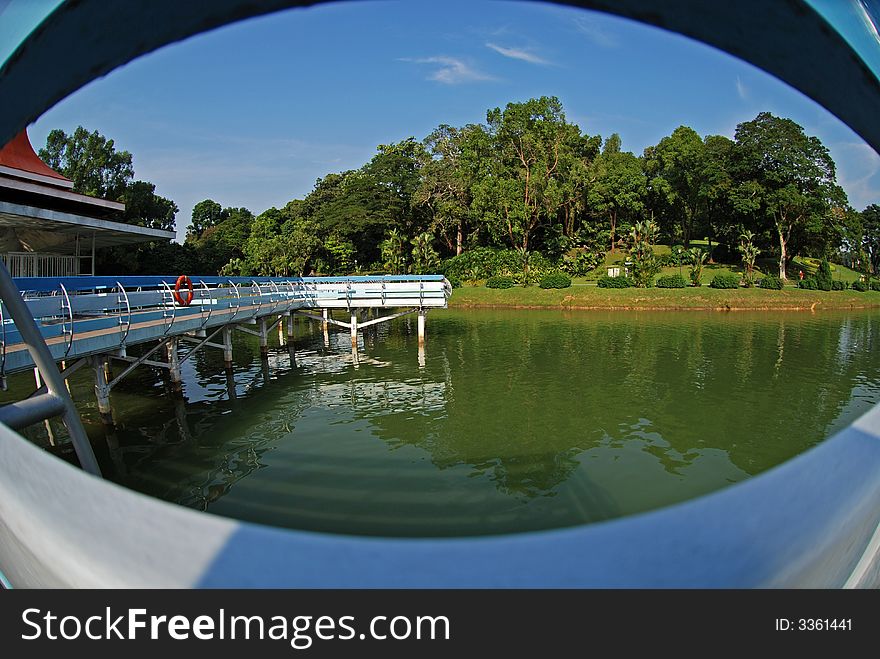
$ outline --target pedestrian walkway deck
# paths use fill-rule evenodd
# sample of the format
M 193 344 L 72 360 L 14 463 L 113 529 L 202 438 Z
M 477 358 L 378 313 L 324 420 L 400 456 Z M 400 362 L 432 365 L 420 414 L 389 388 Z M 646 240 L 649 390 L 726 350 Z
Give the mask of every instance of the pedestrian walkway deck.
M 399 276 L 376 276 L 279 278 L 192 277 L 192 301 L 187 305 L 181 304 L 174 295 L 177 277 L 150 276 L 116 277 L 22 278 L 14 279 L 55 361 L 123 351 L 128 346 L 171 337 L 202 333 L 228 325 L 253 324 L 271 317 L 318 310 L 398 309 L 405 308 L 423 312 L 432 308 L 445 308 L 451 292 L 449 282 L 441 275 Z M 30 369 L 34 365 L 27 347 L 5 307 L 0 307 L 2 322 L 0 328 L 0 371 L 10 373 Z M 184 287 L 178 295 L 185 300 L 188 292 Z M 332 322 L 350 327 L 350 323 Z

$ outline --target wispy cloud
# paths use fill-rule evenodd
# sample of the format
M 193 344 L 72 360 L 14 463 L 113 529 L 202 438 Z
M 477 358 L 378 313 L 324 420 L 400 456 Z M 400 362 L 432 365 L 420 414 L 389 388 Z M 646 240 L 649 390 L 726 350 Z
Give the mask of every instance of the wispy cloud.
M 595 19 L 583 16 L 579 16 L 574 19 L 574 25 L 577 31 L 585 36 L 596 45 L 606 48 L 612 48 L 617 47 L 619 43 L 616 37 L 602 28 Z
M 504 47 L 494 43 L 485 43 L 486 47 L 506 57 L 534 64 L 543 65 L 548 65 L 550 62 L 531 51 L 533 50 L 522 48 L 512 48 Z
M 749 94 L 747 88 L 738 75 L 736 81 L 736 89 L 737 93 L 741 100 L 748 100 Z
M 417 64 L 433 65 L 437 67 L 427 78 L 445 84 L 455 84 L 495 80 L 494 76 L 479 70 L 470 64 L 461 59 L 447 56 L 434 56 L 425 58 L 404 58 L 400 60 Z

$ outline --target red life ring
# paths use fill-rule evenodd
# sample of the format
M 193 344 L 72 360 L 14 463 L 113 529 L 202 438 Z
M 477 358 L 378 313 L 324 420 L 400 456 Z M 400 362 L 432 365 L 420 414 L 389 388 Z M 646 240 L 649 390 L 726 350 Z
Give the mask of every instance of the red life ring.
M 189 306 L 193 299 L 194 295 L 194 289 L 191 279 L 185 275 L 180 275 L 177 280 L 174 289 L 174 299 L 182 306 Z M 181 286 L 184 286 L 188 289 L 182 297 L 180 293 Z

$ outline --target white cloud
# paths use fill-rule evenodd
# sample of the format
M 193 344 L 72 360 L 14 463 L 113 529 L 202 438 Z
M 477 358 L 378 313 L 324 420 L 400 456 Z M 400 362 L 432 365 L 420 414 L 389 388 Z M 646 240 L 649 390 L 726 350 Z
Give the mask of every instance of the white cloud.
M 463 60 L 447 56 L 434 56 L 425 58 L 405 58 L 401 60 L 414 63 L 434 65 L 438 67 L 429 75 L 428 79 L 447 84 L 455 84 L 494 80 L 494 77 L 475 68 Z
M 741 100 L 748 100 L 749 94 L 747 88 L 738 75 L 736 81 L 736 87 L 737 93 Z
M 595 19 L 582 16 L 579 16 L 574 19 L 574 23 L 576 30 L 585 36 L 596 45 L 606 48 L 613 48 L 619 45 L 617 38 L 602 28 Z
M 494 43 L 485 43 L 486 47 L 506 57 L 523 61 L 534 64 L 546 65 L 551 63 L 527 49 L 511 48 L 501 46 Z

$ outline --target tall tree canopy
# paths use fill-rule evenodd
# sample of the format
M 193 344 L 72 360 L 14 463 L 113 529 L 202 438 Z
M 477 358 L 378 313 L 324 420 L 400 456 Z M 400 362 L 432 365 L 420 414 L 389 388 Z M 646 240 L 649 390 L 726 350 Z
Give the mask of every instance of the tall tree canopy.
M 734 203 L 742 211 L 753 216 L 760 223 L 767 222 L 778 237 L 780 279 L 786 277 L 786 264 L 793 255 L 790 242 L 793 238 L 804 244 L 824 232 L 833 220 L 832 209 L 846 207 L 846 195 L 836 182 L 835 164 L 827 149 L 818 138 L 806 135 L 803 128 L 793 121 L 763 111 L 754 120 L 738 124 L 735 136 L 736 147 L 732 157 L 732 171 L 738 185 L 734 195 Z
M 134 175 L 131 152 L 125 151 L 116 151 L 114 140 L 106 138 L 96 131 L 90 133 L 79 125 L 71 135 L 67 135 L 63 130 L 57 129 L 52 130 L 47 137 L 46 146 L 38 151 L 40 158 L 50 166 L 73 182 L 73 189 L 77 192 L 114 201 L 120 201 Z

